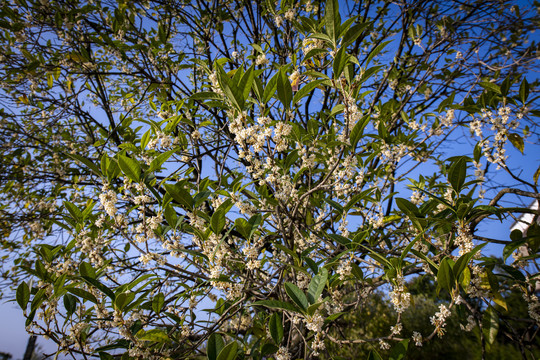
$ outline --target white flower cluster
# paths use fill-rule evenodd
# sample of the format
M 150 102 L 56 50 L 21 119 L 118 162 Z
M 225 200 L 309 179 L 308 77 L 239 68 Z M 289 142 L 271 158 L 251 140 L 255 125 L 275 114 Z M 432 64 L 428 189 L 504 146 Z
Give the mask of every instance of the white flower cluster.
M 156 138 L 153 139 L 148 142 L 147 147 L 147 148 L 151 150 L 153 149 L 157 149 L 161 144 L 161 149 L 166 150 L 168 150 L 172 148 L 174 144 L 174 141 L 172 137 L 162 132 L 158 132 Z
M 391 348 L 390 344 L 382 339 L 379 339 L 379 345 L 381 350 L 385 351 L 390 349 Z
M 279 348 L 275 355 L 275 359 L 278 360 L 290 360 L 291 358 L 291 356 L 286 347 L 280 347 Z
M 270 61 L 266 58 L 266 54 L 262 53 L 257 56 L 255 60 L 255 65 L 259 66 L 260 65 L 268 65 Z
M 529 296 L 526 294 L 522 295 L 526 301 L 528 305 L 528 312 L 530 317 L 538 323 L 536 324 L 540 324 L 540 302 L 537 296 L 533 294 Z
M 416 204 L 414 205 L 419 205 L 425 200 L 425 196 L 422 192 L 415 190 L 412 194 L 410 198 L 411 203 Z
M 313 350 L 312 356 L 316 356 L 320 355 L 320 351 L 324 351 L 326 347 L 325 346 L 323 334 L 323 333 L 318 332 L 320 333 L 316 333 L 311 345 L 311 346 Z
M 319 48 L 323 48 L 324 44 L 323 40 L 317 39 L 308 38 L 304 38 L 302 42 L 302 51 L 304 55 L 308 54 L 312 49 Z
M 417 347 L 421 347 L 422 345 L 422 337 L 421 333 L 414 331 L 412 335 L 412 339 Z
M 459 247 L 459 256 L 463 256 L 463 255 L 468 253 L 473 250 L 474 245 L 472 240 L 473 240 L 468 224 L 464 225 L 460 225 L 458 229 L 458 233 L 453 243 Z
M 397 323 L 397 324 L 391 327 L 391 331 L 392 335 L 398 335 L 402 332 L 403 328 L 402 324 L 401 323 Z
M 430 318 L 430 323 L 436 327 L 436 332 L 439 337 L 443 337 L 445 329 L 444 328 L 446 325 L 446 320 L 451 314 L 450 310 L 443 304 L 442 303 L 439 307 L 439 312 L 435 313 L 435 315 Z
M 486 109 L 482 109 L 482 117 L 474 119 L 470 125 L 471 132 L 482 139 L 481 143 L 483 152 L 488 161 L 498 165 L 497 169 L 502 165 L 504 165 L 507 158 L 504 147 L 508 138 L 509 130 L 514 130 L 518 128 L 519 124 L 518 119 L 522 118 L 522 114 L 518 114 L 514 120 L 510 121 L 511 108 L 507 106 L 497 108 L 497 112 L 496 114 Z M 482 124 L 491 125 L 491 129 L 494 133 L 494 139 L 492 144 L 487 138 L 484 138 Z
M 118 201 L 116 192 L 112 190 L 111 191 L 106 183 L 102 188 L 102 192 L 99 196 L 100 202 L 106 212 L 110 217 L 114 217 L 117 211 L 116 205 L 117 201 Z
M 339 278 L 340 280 L 344 280 L 349 276 L 350 276 L 352 271 L 351 260 L 349 257 L 347 260 L 340 260 L 339 268 L 335 271 L 339 274 Z
M 472 331 L 472 330 L 476 325 L 476 323 L 473 315 L 469 315 L 467 319 L 467 323 L 465 326 L 462 324 L 460 324 L 461 331 L 462 330 L 468 332 Z
M 402 313 L 410 306 L 411 298 L 410 293 L 405 291 L 403 274 L 402 276 L 401 274 L 396 277 L 396 283 L 393 288 L 393 289 L 389 294 L 392 303 L 395 309 L 398 314 Z
M 260 253 L 260 248 L 257 246 L 251 245 L 247 245 L 242 249 L 242 253 L 247 257 L 246 266 L 249 270 L 255 270 L 260 268 L 261 267 L 261 263 L 258 259 L 258 257 Z
M 312 331 L 316 333 L 318 333 L 322 331 L 322 327 L 324 323 L 324 318 L 317 312 L 312 316 L 308 316 L 304 319 L 306 326 L 307 329 Z

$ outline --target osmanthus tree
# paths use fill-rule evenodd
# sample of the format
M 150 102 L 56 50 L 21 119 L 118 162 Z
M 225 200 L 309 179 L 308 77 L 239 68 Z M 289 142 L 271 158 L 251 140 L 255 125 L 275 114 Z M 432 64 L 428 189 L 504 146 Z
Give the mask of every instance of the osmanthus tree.
M 540 304 L 536 296 L 536 257 L 540 239 L 538 227 L 493 240 L 476 232 L 482 222 L 536 211 L 527 208 L 501 205 L 508 193 L 530 200 L 538 199 L 537 176 L 520 179 L 505 151 L 510 146 L 526 152 L 525 141 L 538 139 L 535 113 L 537 86 L 529 71 L 538 66 L 538 49 L 532 37 L 539 20 L 537 9 L 507 1 L 368 1 L 354 2 L 266 1 L 17 1 L 2 2 L 0 21 L 1 132 L 0 215 L 4 256 L 4 291 L 16 288 L 16 300 L 26 315 L 28 331 L 46 336 L 75 357 L 110 359 L 206 358 L 211 359 L 285 359 L 333 357 L 325 347 L 356 343 L 372 343 L 372 358 L 392 347 L 392 356 L 403 356 L 408 349 L 444 336 L 446 320 L 452 313 L 458 314 L 466 331 L 478 327 L 483 349 L 493 342 L 500 322 L 505 322 L 507 289 L 518 289 L 528 305 L 528 330 L 539 328 Z M 389 296 L 397 315 L 394 326 L 353 339 L 343 332 L 342 316 L 363 307 L 374 290 Z M 400 319 L 414 310 L 406 279 L 421 275 L 435 281 L 442 296 L 428 331 L 405 333 Z M 526 358 L 528 344 L 519 327 L 508 335 Z M 511 188 L 490 179 L 503 171 L 519 184 Z M 490 248 L 502 258 L 483 257 L 482 252 Z

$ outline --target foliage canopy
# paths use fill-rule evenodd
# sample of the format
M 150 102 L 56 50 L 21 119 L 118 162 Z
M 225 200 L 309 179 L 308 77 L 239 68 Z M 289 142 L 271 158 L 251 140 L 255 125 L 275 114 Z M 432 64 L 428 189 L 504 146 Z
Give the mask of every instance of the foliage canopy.
M 331 358 L 342 344 L 367 343 L 375 360 L 380 349 L 395 359 L 419 351 L 435 337 L 443 337 L 449 317 L 478 334 L 484 355 L 501 329 L 525 359 L 535 342 L 525 336 L 539 329 L 540 303 L 535 294 L 540 226 L 494 239 L 478 234 L 483 223 L 531 213 L 537 220 L 539 211 L 502 201 L 510 195 L 524 203 L 540 198 L 537 185 L 539 170 L 523 179 L 506 153 L 509 148 L 525 153 L 538 145 L 537 83 L 530 71 L 538 67 L 539 50 L 532 33 L 539 26 L 538 5 L 518 5 L 511 1 L 265 1 L 218 0 L 214 1 L 19 1 L 3 1 L 0 10 L 0 139 L 0 227 L 4 251 L 3 289 L 16 288 L 16 300 L 26 315 L 28 331 L 50 337 L 62 351 L 108 359 L 206 358 L 213 360 L 244 358 L 263 359 Z M 343 318 L 355 311 L 365 311 L 373 293 L 387 295 L 395 312 L 394 325 L 367 332 L 344 332 Z M 421 300 L 409 291 L 406 280 L 417 276 L 432 282 L 437 290 L 430 308 L 417 314 L 429 317 L 430 328 L 403 330 L 403 323 Z M 512 326 L 507 301 L 517 290 L 527 304 L 526 326 Z M 513 179 L 511 183 L 496 180 L 501 171 Z M 488 249 L 499 257 L 483 255 Z

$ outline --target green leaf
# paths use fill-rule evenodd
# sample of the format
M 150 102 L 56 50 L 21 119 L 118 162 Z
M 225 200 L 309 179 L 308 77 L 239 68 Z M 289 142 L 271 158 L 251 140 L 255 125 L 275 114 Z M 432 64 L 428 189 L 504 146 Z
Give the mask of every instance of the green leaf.
M 486 339 L 489 344 L 494 344 L 498 331 L 499 327 L 499 317 L 495 309 L 490 305 L 487 310 L 484 312 L 482 322 L 482 331 Z
M 360 24 L 356 24 L 350 28 L 348 30 L 345 34 L 342 41 L 342 47 L 346 47 L 354 42 L 364 31 L 370 24 L 371 23 L 358 23 Z
M 343 71 L 344 68 L 347 63 L 348 57 L 349 56 L 346 51 L 346 47 L 341 47 L 337 52 L 334 58 L 333 65 L 333 78 L 337 80 L 340 76 Z
M 165 331 L 161 329 L 153 329 L 145 331 L 146 330 L 140 329 L 136 334 L 136 336 L 139 340 L 155 342 L 160 343 L 169 343 L 172 341 L 171 340 Z
M 89 169 L 96 174 L 96 175 L 101 176 L 101 172 L 99 167 L 92 162 L 92 161 L 84 157 L 77 154 L 66 153 L 67 156 L 87 166 L 88 170 Z
M 488 244 L 484 243 L 475 247 L 475 248 L 468 253 L 463 255 L 457 260 L 452 269 L 455 277 L 458 279 L 462 272 L 467 266 L 470 261 L 474 256 L 477 253 L 485 246 Z
M 279 72 L 279 76 L 277 79 L 277 88 L 278 98 L 284 105 L 286 110 L 289 110 L 291 103 L 293 95 L 292 94 L 292 87 L 286 72 L 286 67 L 282 67 Z
M 322 293 L 324 289 L 328 277 L 328 273 L 327 269 L 323 267 L 319 271 L 319 273 L 312 278 L 308 287 L 308 291 L 307 296 L 310 304 L 313 304 L 317 302 L 319 297 Z
M 182 205 L 188 209 L 192 209 L 193 207 L 194 201 L 188 190 L 185 189 L 182 182 L 179 182 L 174 185 L 170 184 L 165 184 L 163 185 L 166 191 L 178 204 Z
M 114 360 L 115 358 L 113 356 L 108 353 L 101 351 L 99 353 L 100 360 Z
M 16 293 L 16 300 L 19 305 L 21 309 L 26 310 L 30 297 L 30 291 L 29 287 L 26 282 L 23 281 L 17 288 Z
M 219 83 L 221 88 L 226 96 L 237 109 L 241 111 L 244 104 L 243 93 L 232 81 L 226 73 L 218 62 L 216 62 L 216 66 L 218 78 Z
M 520 270 L 508 265 L 502 264 L 498 265 L 507 273 L 515 279 L 515 280 L 520 281 L 526 281 L 526 279 L 522 272 Z
M 523 103 L 525 103 L 526 102 L 529 95 L 529 85 L 525 77 L 524 77 L 520 85 L 519 95 L 522 102 Z
M 315 81 L 311 81 L 297 91 L 293 98 L 292 103 L 293 101 L 293 105 L 299 102 L 299 100 L 306 96 L 318 86 L 322 83 L 326 81 L 324 80 L 313 80 Z
M 141 175 L 141 168 L 139 162 L 136 160 L 120 154 L 118 156 L 118 164 L 123 173 L 130 179 L 135 182 L 139 182 Z
M 460 193 L 466 178 L 466 170 L 467 162 L 465 157 L 459 157 L 457 161 L 453 162 L 449 170 L 448 177 L 449 181 L 456 193 Z
M 157 170 L 159 170 L 162 166 L 177 150 L 170 150 L 166 152 L 159 155 L 155 158 L 152 161 L 148 169 L 148 173 L 151 173 Z
M 63 298 L 64 306 L 66 310 L 68 315 L 67 314 L 68 317 L 76 311 L 77 303 L 77 298 L 74 296 L 70 294 L 65 294 Z
M 246 71 L 242 77 L 238 85 L 238 88 L 243 91 L 243 99 L 247 99 L 251 90 L 254 80 L 254 65 L 251 65 Z
M 369 121 L 370 117 L 369 115 L 365 115 L 356 123 L 349 136 L 349 141 L 352 148 L 352 149 L 356 149 L 356 147 L 359 141 L 363 134 L 365 128 Z
M 279 345 L 283 339 L 284 333 L 281 316 L 277 313 L 275 313 L 270 317 L 269 326 L 269 330 L 272 338 L 277 345 Z
M 492 91 L 498 94 L 501 94 L 501 90 L 499 86 L 497 84 L 490 82 L 482 82 L 478 84 L 486 90 Z
M 85 300 L 92 302 L 97 304 L 97 300 L 94 295 L 85 290 L 78 288 L 67 288 L 68 291 L 74 295 Z
M 74 220 L 78 221 L 82 220 L 82 213 L 77 206 L 72 203 L 68 201 L 64 201 L 63 204 L 66 209 L 67 209 L 71 216 Z
M 379 353 L 374 349 L 372 349 L 369 354 L 367 359 L 370 360 L 383 360 Z
M 95 287 L 101 291 L 114 301 L 115 296 L 114 292 L 103 284 L 93 277 L 87 276 L 82 275 L 83 280 L 89 284 Z
M 217 333 L 212 333 L 209 338 L 208 340 L 207 347 L 207 354 L 208 360 L 217 360 L 218 355 L 222 350 L 224 347 L 224 343 L 223 339 L 221 335 Z
M 84 276 L 96 279 L 96 273 L 93 267 L 88 262 L 84 262 L 84 261 L 80 263 L 79 268 L 79 272 L 81 276 Z
M 369 65 L 370 61 L 382 51 L 388 44 L 392 42 L 392 40 L 390 40 L 380 44 L 371 51 L 366 60 L 364 63 L 366 67 Z
M 272 309 L 276 309 L 285 310 L 298 313 L 299 313 L 303 312 L 293 304 L 290 303 L 277 300 L 263 300 L 252 303 L 252 305 L 257 306 L 263 306 Z
M 165 297 L 163 293 L 160 292 L 153 298 L 152 303 L 152 310 L 157 314 L 159 314 L 163 308 L 164 304 Z
M 218 209 L 212 214 L 211 221 L 211 225 L 212 231 L 216 234 L 220 234 L 224 227 L 226 223 L 225 212 L 223 209 Z
M 416 205 L 409 201 L 409 200 L 402 198 L 396 198 L 396 204 L 401 211 L 404 212 L 407 216 L 416 218 L 417 217 L 422 217 L 422 216 L 419 210 L 416 206 Z
M 234 341 L 223 348 L 219 354 L 217 358 L 217 360 L 233 360 L 237 358 L 238 348 L 238 343 Z
M 283 285 L 285 285 L 285 290 L 287 294 L 295 304 L 305 311 L 308 307 L 309 305 L 308 300 L 306 296 L 303 291 L 294 284 L 289 282 L 287 282 Z
M 440 286 L 450 292 L 450 294 L 455 284 L 455 279 L 451 264 L 450 263 L 450 258 L 446 258 L 441 261 L 437 275 L 437 281 Z
M 190 99 L 202 101 L 203 100 L 222 100 L 223 96 L 217 93 L 210 91 L 203 91 L 194 94 L 190 96 Z
M 280 72 L 277 72 L 268 82 L 264 90 L 263 97 L 263 104 L 267 104 L 274 95 L 276 91 L 277 87 L 277 81 L 280 76 L 281 76 Z M 292 92 L 292 87 L 291 90 Z
M 336 37 L 339 33 L 340 21 L 339 9 L 337 0 L 326 0 L 325 17 L 325 22 L 326 32 L 334 44 L 334 48 L 337 41 Z
M 395 345 L 394 346 L 391 351 L 389 358 L 391 360 L 400 360 L 404 359 L 407 353 L 408 346 L 409 342 L 409 339 L 405 339 Z
M 132 292 L 124 292 L 116 295 L 116 297 L 114 303 L 116 309 L 122 310 L 130 303 L 134 300 L 135 296 L 136 295 Z
M 246 238 L 244 239 L 249 239 L 251 231 L 251 224 L 249 224 L 249 222 L 242 218 L 237 218 L 235 221 L 235 227 L 240 234 Z
M 507 136 L 512 145 L 517 149 L 523 154 L 524 152 L 524 142 L 523 138 L 519 135 L 514 133 L 509 133 Z

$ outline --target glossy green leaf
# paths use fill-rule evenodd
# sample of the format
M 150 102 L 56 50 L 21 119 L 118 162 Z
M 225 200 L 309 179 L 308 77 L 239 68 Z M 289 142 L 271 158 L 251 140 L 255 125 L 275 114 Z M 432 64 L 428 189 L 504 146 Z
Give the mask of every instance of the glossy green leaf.
M 406 358 L 407 351 L 408 349 L 409 339 L 405 339 L 394 345 L 390 353 L 389 360 L 401 360 Z
M 337 0 L 327 0 L 325 10 L 325 24 L 326 32 L 334 44 L 334 47 L 337 42 L 336 38 L 340 31 L 339 30 L 341 24 L 339 12 L 339 5 Z
M 220 234 L 224 227 L 226 223 L 226 220 L 225 213 L 222 209 L 218 209 L 212 214 L 211 221 L 211 225 L 212 231 L 216 234 Z
M 122 310 L 130 303 L 134 300 L 135 296 L 136 295 L 132 292 L 124 292 L 116 295 L 116 298 L 114 302 L 115 308 Z
M 495 309 L 491 306 L 489 306 L 483 315 L 482 324 L 482 331 L 487 342 L 487 343 L 492 344 L 494 343 L 499 329 L 499 317 Z
M 303 310 L 307 309 L 309 305 L 308 300 L 306 296 L 303 291 L 294 284 L 289 282 L 287 282 L 283 285 L 285 285 L 285 290 L 287 294 L 292 301 Z
M 159 314 L 162 310 L 164 305 L 165 298 L 164 294 L 160 292 L 155 296 L 154 297 L 152 301 L 152 309 L 155 313 Z
M 269 324 L 269 330 L 272 338 L 277 345 L 279 345 L 280 344 L 282 340 L 284 335 L 284 331 L 281 317 L 279 313 L 275 313 L 270 317 Z
M 68 317 L 76 311 L 77 303 L 77 298 L 74 296 L 70 294 L 65 294 L 63 298 L 64 306 L 67 312 Z
M 446 258 L 441 261 L 437 275 L 437 282 L 441 288 L 446 289 L 450 293 L 454 287 L 455 283 L 455 278 L 453 272 L 451 263 L 449 258 Z
M 295 104 L 298 103 L 301 99 L 311 93 L 316 88 L 322 84 L 325 80 L 313 80 L 315 81 L 311 81 L 299 89 L 295 94 L 292 101 L 294 105 Z
M 237 358 L 238 352 L 238 344 L 235 340 L 224 347 L 220 352 L 217 358 L 217 360 L 234 360 Z
M 526 78 L 524 77 L 520 85 L 519 95 L 522 102 L 523 103 L 525 103 L 527 101 L 529 94 L 529 85 Z
M 136 160 L 126 156 L 120 154 L 118 157 L 118 164 L 122 172 L 130 179 L 135 182 L 139 182 L 141 175 L 141 168 L 139 162 Z
M 252 305 L 257 306 L 263 306 L 268 308 L 273 309 L 285 310 L 298 313 L 302 312 L 299 308 L 294 305 L 294 304 L 277 300 L 263 300 L 252 303 Z
M 466 170 L 467 162 L 464 157 L 461 157 L 454 161 L 449 170 L 448 179 L 453 189 L 458 193 L 460 193 L 466 178 Z
M 92 278 L 96 278 L 96 273 L 94 269 L 90 263 L 84 261 L 80 263 L 79 268 L 79 272 L 81 276 L 86 276 Z
M 148 173 L 151 173 L 157 170 L 161 169 L 162 165 L 178 150 L 170 150 L 166 152 L 159 155 L 155 158 L 152 161 L 148 169 Z
M 18 287 L 17 286 L 16 295 L 16 300 L 21 309 L 26 310 L 26 308 L 30 298 L 30 289 L 26 282 L 22 281 Z
M 148 341 L 160 343 L 169 343 L 172 341 L 171 340 L 165 331 L 161 329 L 156 329 L 144 330 L 140 329 L 136 334 L 136 337 L 140 340 L 144 341 Z
M 351 44 L 358 39 L 358 38 L 365 30 L 370 24 L 371 23 L 358 23 L 360 24 L 355 24 L 355 25 L 348 29 L 343 38 L 342 43 L 342 47 L 346 47 Z
M 279 72 L 279 76 L 277 79 L 277 88 L 278 98 L 282 103 L 285 107 L 286 110 L 290 109 L 291 102 L 293 97 L 292 92 L 292 87 L 286 72 L 286 68 L 282 67 Z
M 182 183 L 179 182 L 174 185 L 170 184 L 165 184 L 163 185 L 168 194 L 179 204 L 182 205 L 188 209 L 192 209 L 193 207 L 194 201 L 191 195 L 188 190 L 183 187 Z
M 482 82 L 478 84 L 486 90 L 492 91 L 498 94 L 501 94 L 501 90 L 499 86 L 497 84 L 490 82 Z
M 392 42 L 392 40 L 390 40 L 382 43 L 375 47 L 369 54 L 366 60 L 363 65 L 367 67 L 373 58 L 379 54 L 388 44 Z
M 100 176 L 101 174 L 100 168 L 89 159 L 86 158 L 78 154 L 76 154 L 66 153 L 66 155 L 79 162 L 83 164 L 96 175 Z
M 277 81 L 280 76 L 281 76 L 280 72 L 278 72 L 269 80 L 264 89 L 263 98 L 263 103 L 265 104 L 269 102 L 276 92 L 277 86 Z
M 207 356 L 208 360 L 217 360 L 218 356 L 218 355 L 222 350 L 224 348 L 224 344 L 223 337 L 218 333 L 212 333 L 208 339 L 207 348 Z
M 97 303 L 97 300 L 94 295 L 87 291 L 79 288 L 68 288 L 67 290 L 74 295 L 85 300 L 95 303 Z
M 308 289 L 307 297 L 311 305 L 317 302 L 319 297 L 322 293 L 326 284 L 328 276 L 328 270 L 324 267 L 320 269 L 318 274 L 314 275 L 309 284 Z
M 383 360 L 379 353 L 374 349 L 372 349 L 369 354 L 367 360 Z
M 337 52 L 334 58 L 333 67 L 333 77 L 335 80 L 339 79 L 339 78 L 343 71 L 347 63 L 348 57 L 348 55 L 345 47 L 341 47 Z
M 523 154 L 524 152 L 524 140 L 520 135 L 513 133 L 508 133 L 507 136 L 512 145 L 517 149 Z

